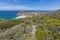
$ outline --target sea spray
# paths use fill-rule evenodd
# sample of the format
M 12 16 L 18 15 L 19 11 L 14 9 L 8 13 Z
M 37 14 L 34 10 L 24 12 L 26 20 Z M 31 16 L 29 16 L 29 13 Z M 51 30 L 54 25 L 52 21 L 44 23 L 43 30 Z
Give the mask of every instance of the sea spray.
M 14 19 L 25 18 L 27 17 L 25 16 L 17 16 L 16 18 L 12 18 Z

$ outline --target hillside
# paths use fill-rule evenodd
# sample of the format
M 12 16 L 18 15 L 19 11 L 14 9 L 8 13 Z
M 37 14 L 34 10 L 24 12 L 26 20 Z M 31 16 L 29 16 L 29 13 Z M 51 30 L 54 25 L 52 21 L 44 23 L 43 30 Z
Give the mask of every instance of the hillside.
M 24 16 L 26 16 L 26 18 L 15 19 L 7 20 L 0 20 L 0 40 L 60 40 L 60 11 L 59 13 L 60 10 L 56 10 L 58 11 L 48 12 L 49 13 L 44 12 L 40 13 L 42 12 L 23 12 L 20 14 L 19 12 L 19 15 Z M 28 17 L 27 18 L 27 16 L 28 16 Z M 31 16 L 32 16 L 32 17 L 31 18 Z
M 27 12 L 21 11 L 23 12 L 19 12 L 17 15 L 17 16 L 21 16 L 30 17 L 37 16 L 41 16 L 39 15 L 43 16 L 46 12 Z

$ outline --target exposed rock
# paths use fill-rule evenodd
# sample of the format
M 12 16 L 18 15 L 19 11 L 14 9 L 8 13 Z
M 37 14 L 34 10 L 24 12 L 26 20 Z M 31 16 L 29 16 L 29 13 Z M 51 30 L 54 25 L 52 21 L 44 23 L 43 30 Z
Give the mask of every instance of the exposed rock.
M 47 27 L 46 29 L 48 32 L 52 30 L 51 27 Z
M 57 27 L 56 30 L 58 32 L 60 32 L 60 27 Z
M 29 17 L 38 16 L 42 16 L 46 13 L 44 12 L 27 12 L 21 11 L 23 12 L 20 12 L 16 15 L 18 16 L 22 16 Z
M 50 37 L 48 36 L 47 35 L 46 40 L 50 40 Z

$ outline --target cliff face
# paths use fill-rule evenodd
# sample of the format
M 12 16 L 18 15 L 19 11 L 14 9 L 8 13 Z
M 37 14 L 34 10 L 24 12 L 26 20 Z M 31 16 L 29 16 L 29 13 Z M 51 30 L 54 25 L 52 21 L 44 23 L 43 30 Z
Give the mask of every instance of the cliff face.
M 25 12 L 23 11 L 18 13 L 17 15 L 20 16 L 30 17 L 37 16 L 44 16 L 44 15 L 48 16 L 59 15 L 60 15 L 60 9 L 55 11 L 49 12 Z
M 44 12 L 20 12 L 16 15 L 21 16 L 29 17 L 38 16 L 42 16 L 46 13 Z

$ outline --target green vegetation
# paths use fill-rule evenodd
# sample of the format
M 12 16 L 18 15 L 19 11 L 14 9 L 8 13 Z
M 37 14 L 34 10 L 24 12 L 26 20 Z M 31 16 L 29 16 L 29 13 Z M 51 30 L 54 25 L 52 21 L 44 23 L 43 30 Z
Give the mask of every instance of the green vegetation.
M 0 40 L 26 40 L 28 36 L 28 35 L 32 30 L 33 29 L 29 26 L 16 25 L 17 26 L 15 26 L 10 29 L 9 29 L 4 32 L 0 33 Z M 25 27 L 27 28 L 24 28 Z
M 36 35 L 36 39 L 39 40 L 45 40 L 45 38 L 46 38 L 48 34 L 46 30 L 39 30 L 41 29 L 37 30 Z
M 57 15 L 54 11 L 54 13 L 43 15 L 45 16 L 37 16 L 25 18 L 18 19 L 6 20 L 1 19 L 0 22 L 0 40 L 31 40 L 31 39 L 33 35 L 31 33 L 33 28 L 32 25 L 36 26 L 35 39 L 38 40 L 60 40 L 60 17 L 59 19 L 60 15 L 58 12 Z M 47 16 L 46 17 L 46 15 L 47 15 Z
M 55 19 L 48 17 L 44 17 L 43 20 L 42 18 L 40 22 L 44 21 L 43 22 L 45 23 L 39 23 L 39 24 L 36 29 L 37 29 L 35 36 L 36 34 L 36 40 L 60 40 L 60 20 L 56 18 Z M 36 21 L 38 21 L 37 19 Z

